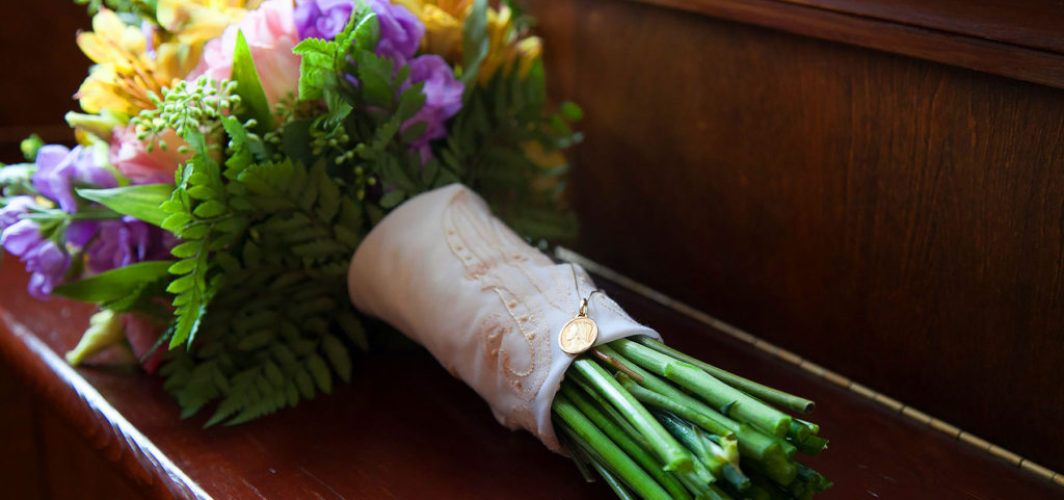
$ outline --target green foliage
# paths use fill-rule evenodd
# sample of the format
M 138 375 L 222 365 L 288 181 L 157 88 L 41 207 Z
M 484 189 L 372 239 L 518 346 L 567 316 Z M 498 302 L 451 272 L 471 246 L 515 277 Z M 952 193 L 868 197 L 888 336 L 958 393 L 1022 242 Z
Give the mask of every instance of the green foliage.
M 170 198 L 174 186 L 167 184 L 148 184 L 146 185 L 135 185 L 104 189 L 76 189 L 77 194 L 83 198 L 97 202 L 118 213 L 131 216 L 143 221 L 160 227 L 167 213 L 159 207 L 163 202 Z
M 32 176 L 36 171 L 36 165 L 32 163 L 0 165 L 0 196 L 6 197 L 10 197 L 27 194 L 35 194 L 36 192 L 32 185 Z M 4 203 L 0 198 L 0 206 Z
M 37 152 L 45 143 L 38 134 L 34 133 L 27 138 L 21 141 L 20 145 L 20 149 L 26 161 L 31 162 L 35 161 Z
M 175 276 L 166 289 L 174 298 L 175 329 L 170 341 L 170 348 L 186 343 L 192 345 L 208 305 L 220 285 L 220 278 L 215 272 L 217 263 L 210 253 L 225 250 L 243 235 L 247 222 L 235 213 L 229 202 L 229 193 L 224 183 L 220 166 L 208 151 L 204 135 L 196 128 L 185 128 L 183 136 L 195 153 L 192 158 L 177 170 L 178 185 L 173 191 L 170 199 L 160 206 L 168 214 L 160 226 L 184 241 L 171 250 L 172 255 L 179 260 L 170 267 L 170 272 Z
M 157 0 L 74 0 L 74 4 L 85 5 L 89 14 L 93 15 L 98 12 L 101 8 L 105 7 L 114 11 L 121 16 L 126 15 L 131 16 L 130 21 L 140 18 L 154 18 L 157 4 Z
M 466 96 L 473 91 L 480 66 L 488 53 L 490 45 L 489 35 L 487 29 L 487 0 L 474 0 L 473 5 L 463 27 L 463 60 L 461 78 L 466 87 Z
M 263 133 L 274 128 L 272 112 L 260 80 L 253 58 L 242 31 L 238 31 L 232 64 L 231 77 L 237 83 L 235 91 L 244 105 L 238 111 L 238 117 L 244 120 L 255 120 L 254 130 Z
M 187 136 L 198 133 L 206 137 L 213 137 L 220 125 L 219 120 L 241 104 L 241 97 L 235 94 L 238 82 L 226 80 L 219 82 L 207 77 L 201 77 L 192 82 L 180 81 L 171 89 L 165 91 L 163 98 L 150 94 L 154 108 L 144 110 L 131 120 L 138 130 L 138 139 L 143 140 L 150 139 L 149 150 L 156 146 L 165 149 L 170 146 L 158 138 L 167 130 L 171 129 L 191 144 Z M 237 110 L 238 115 L 242 112 Z
M 207 425 L 221 423 L 236 424 L 270 413 L 321 392 L 330 393 L 334 375 L 347 382 L 353 370 L 347 345 L 335 336 L 342 331 L 349 342 L 363 349 L 369 347 L 358 318 L 347 297 L 346 276 L 348 262 L 363 234 L 363 218 L 359 205 L 346 198 L 320 162 L 310 169 L 289 161 L 254 164 L 246 167 L 227 186 L 247 206 L 235 212 L 247 215 L 249 223 L 243 239 L 211 260 L 219 263 L 220 286 L 211 303 L 211 313 L 203 317 L 198 349 L 173 351 L 166 369 L 168 389 L 175 393 L 187 417 L 212 401 L 220 401 Z
M 499 73 L 485 87 L 478 87 L 466 97 L 462 111 L 451 126 L 451 133 L 440 155 L 443 166 L 464 183 L 472 187 L 488 201 L 497 215 L 518 233 L 533 240 L 557 240 L 574 237 L 577 224 L 572 215 L 560 210 L 559 201 L 568 164 L 542 165 L 528 151 L 535 149 L 546 155 L 568 147 L 580 140 L 580 135 L 572 130 L 570 122 L 579 119 L 582 113 L 574 103 L 562 104 L 559 114 L 547 112 L 544 71 L 541 62 L 537 61 L 524 78 L 515 71 L 507 75 Z
M 60 296 L 76 300 L 105 304 L 125 298 L 131 295 L 136 294 L 150 283 L 161 280 L 168 276 L 167 269 L 171 264 L 167 261 L 147 261 L 128 265 L 123 267 L 112 269 L 91 277 L 59 286 L 54 289 L 53 293 Z

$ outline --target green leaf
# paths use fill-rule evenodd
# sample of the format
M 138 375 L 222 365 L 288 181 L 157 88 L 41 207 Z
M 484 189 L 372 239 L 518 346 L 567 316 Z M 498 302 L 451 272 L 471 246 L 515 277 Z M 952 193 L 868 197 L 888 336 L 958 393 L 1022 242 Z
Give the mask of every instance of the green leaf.
M 299 99 L 304 101 L 311 100 L 316 100 L 321 98 L 324 90 L 328 85 L 326 84 L 328 72 L 333 71 L 333 57 L 324 55 L 311 53 L 303 56 L 300 66 L 299 93 Z M 303 41 L 305 42 L 317 39 L 308 39 Z
M 379 21 L 376 14 L 370 8 L 365 8 L 369 13 L 359 21 L 354 30 L 354 40 L 357 48 L 368 51 L 374 51 L 379 41 L 380 36 Z
M 195 285 L 195 276 L 191 275 L 186 275 L 176 279 L 169 284 L 167 288 L 167 291 L 174 294 L 179 294 L 188 290 Z
M 175 186 L 168 184 L 147 184 L 145 185 L 135 185 L 105 189 L 77 189 L 77 194 L 86 199 L 100 203 L 116 212 L 133 217 L 159 227 L 168 214 L 159 207 L 164 202 L 170 199 Z
M 175 262 L 168 268 L 168 273 L 176 275 L 181 275 L 186 274 L 192 271 L 195 267 L 195 260 L 190 259 L 186 259 Z
M 395 94 L 392 88 L 392 80 L 394 72 L 394 62 L 386 57 L 380 57 L 369 51 L 357 52 L 356 58 L 358 65 L 358 73 L 359 81 L 362 87 L 362 94 L 368 105 L 391 110 Z
M 337 338 L 331 335 L 325 335 L 322 339 L 322 348 L 327 357 L 340 378 L 345 382 L 350 382 L 352 373 L 352 368 L 351 361 L 346 348 Z
M 221 216 L 226 212 L 227 207 L 219 201 L 211 199 L 198 205 L 194 211 L 195 215 L 202 218 L 209 218 Z
M 463 57 L 461 81 L 465 84 L 465 93 L 467 97 L 475 86 L 477 75 L 480 67 L 489 50 L 489 38 L 487 30 L 487 0 L 474 0 L 473 5 L 466 19 L 463 29 Z
M 187 223 L 191 222 L 192 218 L 187 213 L 181 212 L 177 212 L 171 214 L 162 221 L 160 225 L 162 228 L 176 234 L 180 233 Z
M 577 105 L 570 101 L 565 101 L 561 106 L 559 111 L 567 120 L 575 122 L 581 120 L 583 116 L 583 110 Z
M 258 124 L 254 129 L 261 134 L 274 129 L 274 122 L 270 106 L 260 80 L 253 58 L 242 31 L 238 31 L 236 43 L 233 57 L 231 79 L 237 82 L 236 92 L 241 98 L 242 106 L 238 109 L 243 111 L 237 115 L 243 120 L 254 118 Z
M 167 270 L 173 262 L 170 261 L 147 261 L 133 264 L 110 270 L 92 277 L 59 286 L 53 290 L 53 294 L 76 300 L 96 303 L 107 302 L 119 299 L 136 292 L 137 288 L 168 276 Z
M 400 101 L 396 113 L 399 117 L 399 121 L 405 121 L 411 118 L 423 107 L 426 97 L 423 92 L 424 82 L 419 82 L 406 89 L 400 96 Z
M 404 143 L 412 143 L 424 134 L 428 127 L 428 123 L 423 121 L 419 121 L 413 123 L 402 132 L 402 139 Z
M 313 377 L 318 389 L 327 394 L 331 393 L 332 385 L 332 377 L 324 360 L 316 354 L 312 354 L 305 359 L 306 366 Z
M 296 45 L 291 52 L 305 56 L 319 54 L 328 56 L 330 58 L 335 56 L 337 47 L 335 43 L 325 40 L 317 38 L 306 38 Z
M 396 190 L 388 192 L 381 197 L 380 204 L 382 208 L 391 208 L 396 206 L 405 199 L 405 193 L 399 190 Z
M 188 258 L 194 256 L 199 252 L 203 245 L 202 241 L 188 241 L 178 245 L 171 250 L 171 254 L 179 258 Z

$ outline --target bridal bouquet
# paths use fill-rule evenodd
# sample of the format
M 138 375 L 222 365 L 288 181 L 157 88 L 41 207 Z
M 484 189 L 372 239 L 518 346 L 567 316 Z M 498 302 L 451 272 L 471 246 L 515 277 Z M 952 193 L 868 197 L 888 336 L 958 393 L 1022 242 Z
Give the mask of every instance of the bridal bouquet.
M 823 476 L 795 461 L 796 452 L 816 454 L 827 445 L 816 425 L 781 412 L 808 413 L 813 403 L 757 384 L 666 347 L 657 332 L 636 322 L 595 286 L 579 266 L 555 263 L 533 246 L 573 235 L 575 222 L 560 203 L 567 163 L 561 151 L 581 139 L 571 128 L 582 112 L 571 102 L 551 107 L 546 98 L 540 39 L 529 35 L 530 20 L 511 4 L 491 8 L 484 0 L 187 0 L 88 0 L 93 30 L 78 34 L 77 43 L 95 64 L 76 95 L 82 111 L 67 114 L 77 146 L 46 145 L 33 136 L 22 143 L 27 162 L 0 168 L 0 244 L 30 271 L 29 293 L 43 299 L 57 295 L 97 304 L 99 310 L 67 359 L 72 365 L 111 345 L 128 345 L 148 373 L 159 372 L 187 416 L 210 411 L 206 425 L 243 423 L 316 396 L 352 376 L 353 350 L 367 351 L 383 333 L 366 330 L 363 319 L 376 316 L 426 347 L 444 366 L 486 398 L 502 425 L 529 430 L 551 449 L 570 456 L 588 479 L 597 473 L 622 498 L 807 498 L 831 485 Z

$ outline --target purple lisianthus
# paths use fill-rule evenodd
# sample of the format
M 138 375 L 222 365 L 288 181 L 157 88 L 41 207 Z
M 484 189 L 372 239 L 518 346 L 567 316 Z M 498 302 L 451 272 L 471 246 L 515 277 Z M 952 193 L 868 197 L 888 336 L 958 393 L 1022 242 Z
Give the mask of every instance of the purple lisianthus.
M 420 151 L 423 162 L 431 156 L 430 141 L 446 137 L 447 133 L 445 122 L 459 112 L 462 105 L 463 83 L 456 79 L 452 69 L 443 58 L 437 55 L 421 55 L 410 63 L 410 77 L 400 90 L 404 90 L 413 84 L 424 82 L 422 91 L 425 96 L 425 102 L 422 108 L 412 117 L 404 122 L 401 128 L 405 130 L 416 123 L 425 122 L 428 126 L 424 133 L 411 143 L 411 147 Z
M 100 221 L 96 238 L 87 250 L 89 267 L 94 271 L 100 272 L 129 265 L 141 261 L 165 259 L 169 257 L 169 248 L 175 243 L 171 233 L 167 232 L 129 216 L 123 216 L 121 220 Z
M 419 19 L 403 6 L 390 3 L 386 0 L 369 0 L 368 4 L 377 16 L 379 25 L 380 39 L 375 52 L 380 56 L 388 57 L 400 65 L 407 63 L 416 53 L 425 31 L 424 26 Z M 331 40 L 345 28 L 355 4 L 353 0 L 299 0 L 294 11 L 294 17 L 300 39 L 317 38 Z
M 72 150 L 60 145 L 47 145 L 39 148 L 36 160 L 37 171 L 32 176 L 33 186 L 40 194 L 57 202 L 64 212 L 73 213 L 77 211 L 77 203 L 73 191 L 75 184 L 82 184 L 105 188 L 115 187 L 117 183 L 112 173 L 102 166 L 98 165 L 91 150 L 78 146 Z
M 0 245 L 10 253 L 19 257 L 28 271 L 32 273 L 28 288 L 30 294 L 38 298 L 46 298 L 62 279 L 70 265 L 70 257 L 54 241 L 43 238 L 38 225 L 33 220 L 23 219 L 5 228 L 0 236 Z

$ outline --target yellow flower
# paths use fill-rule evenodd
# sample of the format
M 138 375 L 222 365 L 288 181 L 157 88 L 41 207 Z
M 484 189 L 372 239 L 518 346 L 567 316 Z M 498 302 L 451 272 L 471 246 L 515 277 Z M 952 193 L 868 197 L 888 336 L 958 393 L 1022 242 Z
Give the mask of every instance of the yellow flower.
M 141 110 L 153 107 L 149 94 L 161 95 L 161 88 L 183 77 L 194 67 L 198 57 L 188 46 L 174 41 L 159 44 L 154 38 L 151 43 L 156 47 L 154 55 L 149 54 L 147 41 L 144 34 L 139 28 L 124 24 L 113 11 L 102 9 L 93 17 L 93 31 L 78 33 L 77 42 L 84 53 L 96 64 L 90 69 L 90 73 L 79 89 L 77 95 L 83 109 L 89 113 L 98 113 L 105 109 L 134 116 Z
M 160 26 L 174 35 L 177 39 L 193 48 L 198 49 L 206 42 L 221 35 L 225 28 L 240 21 L 245 13 L 258 7 L 261 0 L 158 0 L 155 16 Z
M 516 65 L 520 75 L 524 76 L 541 53 L 541 42 L 538 37 L 526 36 L 516 28 L 510 7 L 504 5 L 499 9 L 489 8 L 487 13 L 489 42 L 489 51 L 478 71 L 477 79 L 479 84 L 486 84 L 499 70 L 508 75 Z M 407 8 L 419 18 L 425 26 L 426 33 L 422 43 L 422 51 L 439 55 L 453 63 L 459 63 L 462 59 L 462 34 L 463 26 L 472 6 L 471 0 L 392 0 Z
M 517 62 L 520 76 L 524 77 L 534 62 L 541 54 L 541 41 L 537 36 L 521 37 L 514 26 L 511 9 L 504 4 L 499 10 L 489 9 L 488 14 L 489 51 L 478 72 L 478 82 L 483 85 L 488 82 L 497 71 L 501 70 L 504 75 L 510 74 Z

